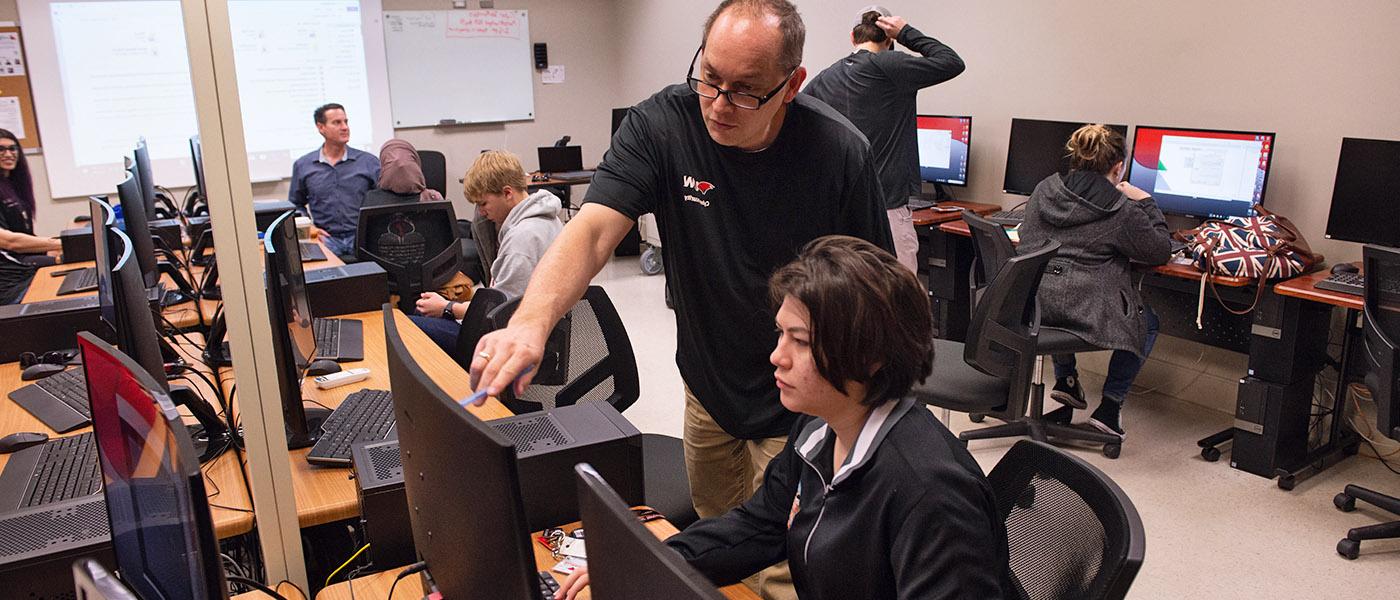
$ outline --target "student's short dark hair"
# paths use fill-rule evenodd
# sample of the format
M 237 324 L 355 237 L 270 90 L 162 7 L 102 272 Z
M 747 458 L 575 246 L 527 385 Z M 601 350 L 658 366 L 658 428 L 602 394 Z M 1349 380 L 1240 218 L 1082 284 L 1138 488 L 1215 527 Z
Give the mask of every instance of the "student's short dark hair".
M 779 70 L 785 74 L 793 70 L 801 64 L 805 37 L 805 25 L 795 5 L 787 0 L 723 0 L 705 21 L 702 39 L 702 44 L 707 43 L 709 34 L 714 23 L 720 15 L 730 9 L 742 10 L 749 14 L 771 15 L 778 18 L 782 42 L 778 62 Z
M 336 109 L 344 111 L 344 107 L 337 103 L 328 103 L 315 109 L 313 116 L 315 123 L 322 124 L 326 123 L 325 113 L 330 110 L 334 110 Z
M 889 253 L 864 240 L 848 236 L 831 235 L 809 242 L 794 261 L 777 270 L 769 280 L 769 297 L 775 309 L 789 296 L 801 302 L 808 309 L 811 350 L 818 373 L 837 389 L 845 392 L 847 381 L 865 383 L 868 393 L 861 403 L 870 405 L 905 396 L 916 382 L 925 381 L 933 365 L 932 319 L 926 289 L 914 274 Z
M 884 43 L 888 40 L 888 36 L 882 28 L 878 26 L 877 21 L 882 16 L 880 12 L 876 11 L 868 11 L 863 13 L 861 22 L 853 27 L 852 36 L 854 44 L 861 44 L 867 42 Z

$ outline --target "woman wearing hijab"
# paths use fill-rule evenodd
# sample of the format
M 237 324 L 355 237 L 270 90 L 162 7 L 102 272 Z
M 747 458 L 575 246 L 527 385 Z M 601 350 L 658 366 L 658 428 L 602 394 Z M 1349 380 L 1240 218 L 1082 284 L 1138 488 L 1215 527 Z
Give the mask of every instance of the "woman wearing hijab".
M 391 139 L 382 146 L 380 154 L 380 176 L 377 189 L 371 190 L 364 197 L 363 206 L 368 207 L 392 204 L 443 200 L 443 196 L 435 190 L 427 188 L 418 152 L 409 142 L 401 139 Z
M 58 250 L 62 247 L 57 239 L 33 236 L 33 219 L 35 212 L 35 201 L 31 176 L 27 162 L 16 136 L 9 131 L 0 128 L 0 304 L 13 304 L 23 295 L 36 269 L 35 264 L 52 264 L 45 253 Z

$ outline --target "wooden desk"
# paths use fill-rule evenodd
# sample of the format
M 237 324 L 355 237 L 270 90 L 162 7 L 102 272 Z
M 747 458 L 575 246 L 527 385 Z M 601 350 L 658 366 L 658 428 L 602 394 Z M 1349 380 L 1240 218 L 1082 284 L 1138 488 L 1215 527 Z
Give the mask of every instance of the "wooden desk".
M 307 600 L 301 589 L 289 584 L 283 583 L 280 587 L 271 587 L 286 600 Z M 261 591 L 252 591 L 232 596 L 232 600 L 271 600 L 272 597 Z
M 252 504 L 240 470 L 240 456 L 237 451 L 229 450 L 203 467 L 212 516 L 217 536 L 221 539 L 247 533 L 253 529 Z M 60 436 L 11 400 L 0 400 L 0 435 L 23 431 L 43 432 L 53 437 Z M 13 362 L 0 365 L 0 389 L 7 393 L 29 383 L 21 381 L 19 363 Z M 213 402 L 218 402 L 203 383 L 190 384 L 198 388 Z M 89 426 L 62 435 L 70 436 L 92 430 Z M 10 455 L 0 453 L 0 469 L 6 464 Z M 198 351 L 181 346 L 180 351 L 185 353 Z
M 1184 265 L 1170 262 L 1166 264 L 1149 267 L 1144 265 L 1139 268 L 1143 270 L 1183 279 L 1199 280 L 1203 273 L 1193 265 Z M 960 219 L 943 222 L 938 228 L 945 233 L 971 238 L 971 233 L 968 224 Z M 1257 282 L 1257 279 L 1222 275 L 1212 275 L 1211 278 L 1216 285 L 1231 287 L 1243 287 Z
M 1325 279 L 1331 274 L 1329 269 L 1321 269 L 1314 272 L 1287 280 L 1274 286 L 1274 292 L 1283 295 L 1358 311 L 1363 310 L 1365 300 L 1362 296 L 1315 288 L 1316 283 Z M 1361 263 L 1354 263 L 1359 268 Z
M 333 585 L 323 589 L 316 595 L 316 600 L 352 600 L 350 587 L 354 585 L 354 598 L 386 598 L 396 576 L 403 569 L 395 568 L 389 570 Z M 424 593 L 420 576 L 410 575 L 399 582 L 394 592 L 397 598 L 421 598 Z M 566 577 L 550 570 L 557 562 L 548 551 L 539 544 L 532 541 L 531 546 L 534 550 L 537 570 L 550 572 L 561 585 Z M 745 600 L 759 598 L 754 592 L 741 583 L 724 587 L 720 590 L 727 598 Z M 677 533 L 675 526 L 663 519 L 649 522 L 644 525 L 660 539 L 665 539 Z M 577 522 L 563 527 L 567 530 L 572 530 L 580 526 Z M 590 590 L 586 590 L 578 598 L 591 598 Z
M 952 221 L 961 221 L 961 211 L 935 210 L 935 207 L 912 211 L 914 226 L 930 226 Z M 980 215 L 987 215 L 1001 210 L 1000 205 L 959 201 L 945 201 L 938 204 L 938 208 L 955 207 L 970 211 Z
M 289 451 L 299 524 L 303 528 L 359 516 L 359 505 L 351 469 L 316 466 L 305 461 L 310 448 Z M 365 361 L 341 363 L 344 369 L 367 367 L 372 371 L 368 380 L 328 390 L 321 390 L 308 380 L 303 387 L 303 397 L 332 409 L 337 407 L 352 393 L 364 388 L 390 390 L 390 385 L 382 311 L 370 311 L 337 317 L 363 321 Z M 454 397 L 465 397 L 471 394 L 468 375 L 401 312 L 395 311 L 399 332 L 421 366 L 437 384 Z M 494 399 L 489 399 L 482 407 L 469 407 L 470 411 L 484 421 L 513 415 L 510 411 Z M 233 385 L 232 369 L 225 369 L 225 387 Z

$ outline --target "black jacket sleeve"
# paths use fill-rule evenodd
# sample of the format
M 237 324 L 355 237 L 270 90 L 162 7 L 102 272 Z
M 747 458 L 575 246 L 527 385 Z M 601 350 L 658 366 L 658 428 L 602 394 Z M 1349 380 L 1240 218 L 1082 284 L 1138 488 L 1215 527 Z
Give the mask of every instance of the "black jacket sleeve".
M 1163 215 L 1151 197 L 1138 201 L 1129 200 L 1120 211 L 1124 220 L 1123 226 L 1118 229 L 1117 245 L 1120 251 L 1132 261 L 1154 266 L 1167 263 L 1171 256 L 1171 248 L 1170 235 Z
M 895 576 L 898 598 L 905 600 L 996 598 L 1004 597 L 1004 566 L 1007 561 L 1004 546 L 998 546 L 997 538 L 1005 539 L 1004 532 L 986 518 L 987 511 L 977 501 L 992 502 L 974 485 L 965 485 L 961 482 L 948 482 L 947 487 L 928 491 L 910 509 L 903 519 L 890 549 L 891 566 Z
M 786 558 L 786 537 L 788 521 L 802 466 L 790 440 L 781 453 L 772 459 L 766 469 L 762 485 L 750 500 L 721 516 L 698 521 L 682 532 L 666 540 L 666 544 L 681 554 L 689 564 L 720 586 L 732 584 Z
M 875 55 L 875 61 L 886 73 L 899 91 L 915 91 L 947 81 L 962 73 L 965 69 L 964 61 L 952 48 L 907 24 L 898 34 L 897 41 L 921 56 L 913 56 L 903 52 L 881 52 Z

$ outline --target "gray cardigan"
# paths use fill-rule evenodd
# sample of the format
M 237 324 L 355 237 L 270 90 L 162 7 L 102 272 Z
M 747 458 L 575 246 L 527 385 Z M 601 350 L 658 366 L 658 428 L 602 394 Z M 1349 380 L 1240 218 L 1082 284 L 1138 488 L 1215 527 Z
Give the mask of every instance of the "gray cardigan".
M 1053 239 L 1063 245 L 1048 265 L 1038 292 L 1042 325 L 1065 329 L 1102 348 L 1129 351 L 1141 356 L 1146 334 L 1141 297 L 1131 283 L 1130 261 L 1160 266 L 1170 259 L 1170 237 L 1162 214 L 1151 198 L 1132 202 L 1102 176 L 1078 171 L 1065 175 L 1053 174 L 1037 185 L 1028 202 L 1020 232 L 1021 243 L 1029 249 Z

